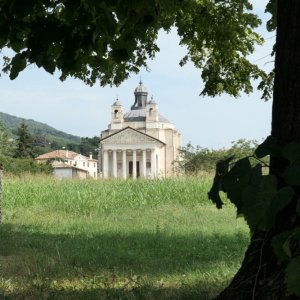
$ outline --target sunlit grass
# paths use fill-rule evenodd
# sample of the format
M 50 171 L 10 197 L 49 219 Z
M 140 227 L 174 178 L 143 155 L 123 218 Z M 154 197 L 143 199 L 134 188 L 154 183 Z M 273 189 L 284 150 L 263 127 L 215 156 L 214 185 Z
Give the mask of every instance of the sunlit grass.
M 4 178 L 4 223 L 0 228 L 0 294 L 9 299 L 22 298 L 40 299 L 209 299 L 221 291 L 239 267 L 248 239 L 248 228 L 241 219 L 235 220 L 235 209 L 229 204 L 222 210 L 217 210 L 207 199 L 207 192 L 211 183 L 211 176 L 203 176 L 196 178 L 181 178 L 161 180 L 137 180 L 119 181 L 115 180 L 95 181 L 60 181 L 47 177 L 33 177 L 27 176 L 23 178 Z

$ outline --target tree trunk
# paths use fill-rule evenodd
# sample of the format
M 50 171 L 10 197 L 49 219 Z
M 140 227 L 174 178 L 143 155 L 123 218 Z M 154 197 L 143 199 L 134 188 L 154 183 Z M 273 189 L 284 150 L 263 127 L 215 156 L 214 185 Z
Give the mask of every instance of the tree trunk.
M 300 143 L 300 0 L 277 0 L 277 26 L 276 49 L 274 91 L 272 117 L 272 130 L 271 135 L 276 138 L 281 146 L 293 142 Z M 277 218 L 275 226 L 269 232 L 255 231 L 254 233 L 240 269 L 233 279 L 231 283 L 216 299 L 297 299 L 292 296 L 287 296 L 285 283 L 284 281 L 286 264 L 278 262 L 271 245 L 272 238 L 279 233 L 289 230 L 299 225 L 299 218 L 295 212 L 296 198 Z M 287 161 L 281 158 L 275 157 L 271 157 L 270 164 L 271 170 L 283 171 L 287 165 Z M 285 186 L 283 181 L 278 177 L 278 183 L 279 187 Z

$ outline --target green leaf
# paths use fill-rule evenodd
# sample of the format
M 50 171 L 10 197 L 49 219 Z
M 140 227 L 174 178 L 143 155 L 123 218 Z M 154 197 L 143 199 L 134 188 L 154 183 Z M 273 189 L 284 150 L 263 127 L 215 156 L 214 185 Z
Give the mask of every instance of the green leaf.
M 300 144 L 298 143 L 291 143 L 287 145 L 282 149 L 282 155 L 289 160 L 289 161 L 294 162 L 297 160 L 300 160 Z
M 295 249 L 294 244 L 295 246 L 295 241 L 297 241 L 297 244 L 300 239 L 300 228 L 298 227 L 297 227 L 292 230 L 276 235 L 272 240 L 272 245 L 274 249 L 274 251 L 279 260 L 279 261 L 283 261 L 292 257 L 295 256 Z
M 297 203 L 296 211 L 299 216 L 300 216 L 300 200 L 298 200 Z
M 255 154 L 258 158 L 262 158 L 268 155 L 276 156 L 280 155 L 280 149 L 277 142 L 277 139 L 272 136 L 268 136 L 264 142 L 258 146 L 256 150 L 255 149 Z
M 300 256 L 297 257 L 292 259 L 290 263 L 288 265 L 286 271 L 286 275 L 285 279 L 287 288 L 289 294 L 295 294 L 296 296 L 300 296 Z
M 262 165 L 260 164 L 258 164 L 254 166 L 251 171 L 250 182 L 251 185 L 258 186 L 260 184 L 262 177 Z
M 128 60 L 129 56 L 127 49 L 123 48 L 124 49 L 118 49 L 112 50 L 112 55 L 113 57 L 116 62 L 120 62 Z
M 291 236 L 290 235 L 284 243 L 283 242 L 282 248 L 287 257 L 291 258 L 292 255 L 290 247 L 290 240 Z
M 230 161 L 233 159 L 233 156 L 228 157 L 230 158 L 219 160 L 216 165 L 216 173 L 214 178 L 212 187 L 208 193 L 208 198 L 215 204 L 218 209 L 221 209 L 224 203 L 222 201 L 219 194 L 222 191 L 224 191 L 223 181 L 224 177 L 228 172 L 229 166 Z
M 221 175 L 216 174 L 213 181 L 213 184 L 209 192 L 208 193 L 208 198 L 215 204 L 218 209 L 221 209 L 224 203 L 222 201 L 219 194 L 222 189 L 222 183 L 223 179 Z
M 26 68 L 26 60 L 24 56 L 25 55 L 20 54 L 16 54 L 14 58 L 12 59 L 11 63 L 12 67 L 11 68 L 10 75 L 9 75 L 11 80 L 14 80 L 18 75 L 18 74 Z
M 284 261 L 284 260 L 288 259 L 288 256 L 286 252 L 286 243 L 290 236 L 293 235 L 294 231 L 295 230 L 291 230 L 291 231 L 284 232 L 275 236 L 272 240 L 272 246 L 277 257 L 280 262 Z M 285 244 L 285 248 L 284 246 Z
M 52 61 L 46 61 L 45 63 L 44 61 L 43 67 L 48 73 L 53 74 L 55 71 L 56 67 L 54 62 Z
M 280 211 L 289 204 L 292 199 L 294 195 L 294 190 L 289 186 L 288 186 L 279 190 L 275 195 L 271 201 L 269 210 L 267 213 L 267 222 L 266 224 L 267 228 L 271 228 L 274 225 L 277 213 Z
M 245 188 L 243 192 L 242 199 L 243 202 L 242 211 L 247 222 L 251 230 L 254 230 L 257 226 L 263 230 L 267 228 L 268 222 L 268 218 L 269 208 L 272 200 L 276 193 L 276 189 L 277 181 L 275 177 L 271 175 L 262 176 L 261 183 L 257 186 L 252 186 L 250 185 Z
M 250 162 L 248 158 L 244 158 L 236 162 L 234 166 L 224 178 L 223 183 L 224 187 L 224 191 L 226 192 L 228 197 L 232 203 L 236 205 L 237 209 L 237 214 L 242 214 L 242 195 L 244 190 L 248 185 L 251 178 L 252 170 Z
M 287 184 L 294 186 L 300 185 L 300 161 L 294 161 L 296 162 L 292 162 L 286 169 L 283 174 L 283 176 Z
M 151 15 L 145 15 L 143 21 L 144 25 L 146 25 L 146 26 L 154 22 L 155 20 L 155 16 Z

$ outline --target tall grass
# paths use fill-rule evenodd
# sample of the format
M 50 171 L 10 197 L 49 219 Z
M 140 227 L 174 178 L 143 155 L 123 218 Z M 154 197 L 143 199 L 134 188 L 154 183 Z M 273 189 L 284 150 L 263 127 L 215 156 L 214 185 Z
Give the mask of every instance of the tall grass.
M 0 294 L 9 299 L 22 298 L 39 299 L 182 299 L 209 299 L 218 293 L 228 282 L 238 268 L 248 241 L 248 229 L 242 220 L 235 220 L 235 209 L 228 204 L 225 209 L 218 211 L 207 199 L 207 192 L 212 179 L 208 176 L 159 180 L 133 180 L 121 181 L 115 180 L 93 181 L 67 180 L 59 181 L 49 177 L 7 177 L 4 181 L 4 223 L 0 228 Z

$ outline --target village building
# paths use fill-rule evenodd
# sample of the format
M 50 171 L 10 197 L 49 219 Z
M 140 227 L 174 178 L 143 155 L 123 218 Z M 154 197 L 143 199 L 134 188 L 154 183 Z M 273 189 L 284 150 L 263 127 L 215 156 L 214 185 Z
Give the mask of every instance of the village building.
M 98 175 L 98 161 L 92 158 L 92 154 L 88 157 L 78 153 L 68 150 L 56 150 L 51 152 L 40 155 L 35 159 L 39 162 L 51 161 L 52 166 L 54 171 L 53 172 L 54 176 L 58 178 L 93 178 L 97 179 Z
M 181 144 L 181 134 L 176 130 L 174 125 L 159 113 L 158 105 L 152 97 L 148 101 L 148 92 L 141 81 L 134 92 L 135 99 L 130 111 L 125 112 L 122 104 L 118 99 L 114 102 L 111 108 L 111 121 L 107 129 L 101 132 L 99 152 L 99 162 L 100 172 L 103 178 L 135 178 L 140 177 L 144 178 L 167 177 L 175 174 L 174 162 L 178 157 Z

